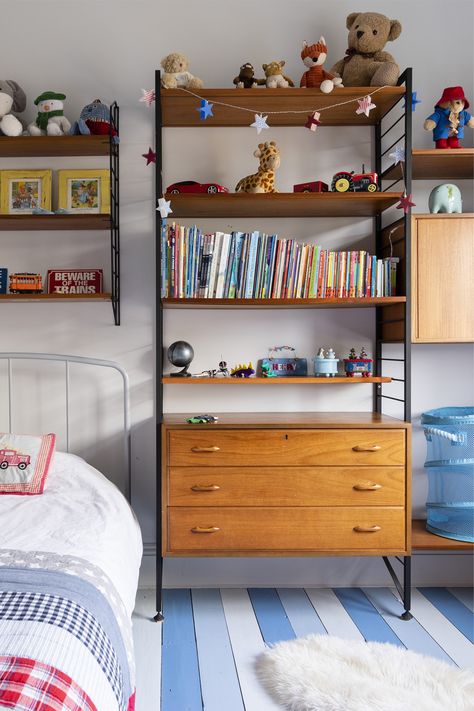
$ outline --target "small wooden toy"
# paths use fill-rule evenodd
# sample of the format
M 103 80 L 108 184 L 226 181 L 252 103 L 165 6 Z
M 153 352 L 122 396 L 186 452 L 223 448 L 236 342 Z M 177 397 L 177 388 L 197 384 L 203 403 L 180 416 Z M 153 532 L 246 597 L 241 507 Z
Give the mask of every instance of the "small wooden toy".
M 335 357 L 336 355 L 333 349 L 330 347 L 325 355 L 324 348 L 320 348 L 314 360 L 315 377 L 336 377 L 338 373 L 338 365 L 339 359 Z
M 366 377 L 367 378 L 371 376 L 373 371 L 373 359 L 369 358 L 368 357 L 364 347 L 362 347 L 359 357 L 357 356 L 354 348 L 351 348 L 348 358 L 344 359 L 344 368 L 346 373 L 346 377 L 354 377 L 354 374 L 360 373 L 362 377 Z
M 42 293 L 43 289 L 41 274 L 31 273 L 14 273 L 9 275 L 9 289 L 10 293 L 25 294 L 32 293 Z
M 231 370 L 230 375 L 231 377 L 242 378 L 249 378 L 250 376 L 255 374 L 255 370 L 254 370 L 251 362 L 249 362 L 248 365 L 242 364 L 237 365 Z
M 323 182 L 318 180 L 319 181 L 305 182 L 307 183 L 295 184 L 293 187 L 293 192 L 301 192 L 305 193 L 314 192 L 316 193 L 327 192 L 329 189 L 327 184 Z

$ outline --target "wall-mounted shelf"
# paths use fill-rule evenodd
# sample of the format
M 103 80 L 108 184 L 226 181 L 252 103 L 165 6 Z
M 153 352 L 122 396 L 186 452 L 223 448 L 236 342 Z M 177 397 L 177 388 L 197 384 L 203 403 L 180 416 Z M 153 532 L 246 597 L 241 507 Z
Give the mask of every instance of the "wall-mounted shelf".
M 356 99 L 361 98 L 374 91 L 374 87 L 348 87 L 336 89 L 332 94 L 323 94 L 317 89 L 302 89 L 298 88 L 249 90 L 232 88 L 218 89 L 201 89 L 196 93 L 211 103 L 215 103 L 214 115 L 202 122 L 197 109 L 199 105 L 199 99 L 184 90 L 178 89 L 161 90 L 162 127 L 203 126 L 207 127 L 230 126 L 248 126 L 253 120 L 253 113 L 267 113 L 273 111 L 301 111 L 301 114 L 271 114 L 268 119 L 271 126 L 304 126 L 308 114 L 317 110 L 322 112 L 321 120 L 324 126 L 352 125 L 361 126 L 374 126 L 403 97 L 405 89 L 402 85 L 377 90 L 374 100 L 376 107 L 370 111 L 369 116 L 354 113 L 357 106 Z M 244 111 L 217 104 L 217 101 L 249 109 Z M 335 107 L 326 112 L 325 108 L 339 101 L 349 103 Z
M 456 550 L 465 551 L 474 551 L 474 544 L 442 537 L 431 533 L 426 528 L 426 520 L 413 520 L 412 525 L 412 548 L 415 550 L 434 550 L 443 551 L 441 550 L 452 551 Z
M 108 135 L 79 135 L 75 136 L 24 136 L 14 137 L 0 136 L 0 157 L 45 157 L 68 156 L 109 156 L 110 150 L 110 141 Z
M 429 180 L 447 180 L 474 179 L 474 148 L 463 148 L 461 149 L 412 149 L 412 179 Z M 401 163 L 389 167 L 382 175 L 383 180 L 398 180 L 402 178 Z
M 67 301 L 71 300 L 78 301 L 111 301 L 113 294 L 104 292 L 105 293 L 85 294 L 48 294 L 44 293 L 36 294 L 0 294 L 0 300 L 5 301 Z
M 280 298 L 266 299 L 241 298 L 237 299 L 223 298 L 219 299 L 203 298 L 190 298 L 186 299 L 170 298 L 161 299 L 163 308 L 182 309 L 196 308 L 221 309 L 237 308 L 258 309 L 270 309 L 277 308 L 282 309 L 305 308 L 360 308 L 401 304 L 406 302 L 406 296 L 388 297 L 344 298 L 316 298 L 284 299 Z
M 0 215 L 0 231 L 5 231 L 72 230 L 110 230 L 111 226 L 111 216 L 108 214 L 88 214 L 78 215 L 74 214 L 32 215 L 18 215 Z
M 305 376 L 306 377 L 275 377 L 271 378 L 255 377 L 246 378 L 228 377 L 218 377 L 214 378 L 208 377 L 178 377 L 164 376 L 161 381 L 165 384 L 194 385 L 270 385 L 313 384 L 322 385 L 387 383 L 391 382 L 391 377 L 339 377 L 329 378 Z
M 172 214 L 173 218 L 184 217 L 200 218 L 205 217 L 373 217 L 400 201 L 400 192 L 348 193 L 326 192 L 328 193 L 274 193 L 270 194 L 222 193 L 212 195 L 202 194 L 167 194 L 166 199 L 171 200 Z

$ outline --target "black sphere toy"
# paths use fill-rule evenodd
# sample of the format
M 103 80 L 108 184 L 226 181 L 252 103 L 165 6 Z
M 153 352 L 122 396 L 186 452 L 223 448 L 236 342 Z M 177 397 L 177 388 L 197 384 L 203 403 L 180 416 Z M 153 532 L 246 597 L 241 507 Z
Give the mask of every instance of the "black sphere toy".
M 169 374 L 174 377 L 191 377 L 191 375 L 188 371 L 188 368 L 194 357 L 194 351 L 191 345 L 184 341 L 176 341 L 170 345 L 167 352 L 167 356 L 169 360 L 174 366 L 183 368 L 181 371 Z

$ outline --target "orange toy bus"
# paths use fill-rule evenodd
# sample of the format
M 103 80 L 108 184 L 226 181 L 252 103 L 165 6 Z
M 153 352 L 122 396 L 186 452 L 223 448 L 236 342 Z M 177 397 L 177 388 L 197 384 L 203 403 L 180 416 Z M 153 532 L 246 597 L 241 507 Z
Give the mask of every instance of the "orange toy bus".
M 42 279 L 41 275 L 33 273 L 14 273 L 9 276 L 9 289 L 10 293 L 25 294 L 42 293 L 43 290 Z

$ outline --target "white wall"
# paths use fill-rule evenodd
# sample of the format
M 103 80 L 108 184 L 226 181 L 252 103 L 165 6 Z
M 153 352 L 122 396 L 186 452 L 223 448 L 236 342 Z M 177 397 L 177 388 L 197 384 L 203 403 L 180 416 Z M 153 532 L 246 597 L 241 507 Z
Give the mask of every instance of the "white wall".
M 191 70 L 210 86 L 230 86 L 242 62 L 251 60 L 256 67 L 272 59 L 286 59 L 286 71 L 297 82 L 303 70 L 298 51 L 302 40 L 315 41 L 324 33 L 329 47 L 329 65 L 344 54 L 346 43 L 345 16 L 358 7 L 345 0 L 334 3 L 299 0 L 295 4 L 277 0 L 227 2 L 208 0 L 171 4 L 153 0 L 83 0 L 80 5 L 64 0 L 3 0 L 2 26 L 9 29 L 2 39 L 2 76 L 18 80 L 30 98 L 25 118 L 33 119 L 33 98 L 49 88 L 67 93 L 66 114 L 74 120 L 85 103 L 98 96 L 106 101 L 117 99 L 121 107 L 122 327 L 113 327 L 110 304 L 2 304 L 0 313 L 2 348 L 76 353 L 119 360 L 129 371 L 132 387 L 134 502 L 147 544 L 153 543 L 155 471 L 153 411 L 154 236 L 153 173 L 141 156 L 153 142 L 153 111 L 137 101 L 143 88 L 151 88 L 161 57 L 171 51 L 184 50 L 191 59 Z M 371 311 L 278 311 L 204 312 L 198 322 L 195 311 L 166 312 L 166 344 L 181 337 L 195 345 L 194 371 L 213 367 L 222 356 L 231 363 L 263 356 L 270 345 L 288 343 L 296 346 L 299 354 L 310 357 L 319 345 L 331 345 L 339 351 L 371 344 L 373 325 Z M 431 136 L 422 129 L 422 120 L 429 114 L 443 87 L 462 84 L 473 101 L 472 68 L 472 0 L 454 0 L 447 11 L 443 0 L 367 0 L 360 9 L 380 11 L 403 22 L 402 36 L 389 48 L 402 66 L 414 66 L 414 85 L 422 101 L 414 116 L 414 146 L 431 147 Z M 239 178 L 255 169 L 252 153 L 258 140 L 254 128 L 233 130 L 197 131 L 169 129 L 165 133 L 164 185 L 179 179 L 218 180 L 232 188 Z M 186 389 L 166 387 L 165 409 L 169 411 L 236 410 L 370 410 L 371 388 L 299 387 L 232 392 L 213 388 Z M 282 164 L 277 181 L 281 190 L 291 189 L 292 183 L 315 178 L 329 179 L 334 171 L 370 162 L 371 138 L 369 130 L 322 128 L 315 134 L 295 128 L 268 130 L 264 139 L 276 139 L 282 151 Z M 336 562 L 329 567 L 321 562 L 309 565 L 307 561 L 239 561 L 166 560 L 165 581 L 184 585 L 193 581 L 238 582 L 256 581 L 256 570 L 264 583 L 279 583 L 298 579 L 317 584 L 342 580 L 342 570 L 350 571 L 348 583 L 364 574 L 364 582 L 378 582 L 380 570 L 368 561 Z M 429 407 L 467 404 L 473 400 L 472 351 L 471 345 L 415 346 L 413 350 L 413 408 L 415 417 Z M 11 269 L 45 270 L 49 267 L 108 265 L 107 236 L 99 233 L 24 233 L 0 234 L 0 262 Z M 339 247 L 370 244 L 370 220 L 234 220 L 233 229 L 257 228 Z M 416 512 L 422 513 L 425 497 L 424 442 L 415 420 L 414 453 L 414 500 Z M 102 165 L 94 159 L 1 161 L 1 167 L 69 167 Z M 415 184 L 416 211 L 426 212 L 430 184 Z M 463 185 L 465 210 L 473 210 L 469 184 Z M 428 566 L 428 577 L 442 581 L 441 566 Z M 448 16 L 456 15 L 456 32 L 445 32 Z M 457 567 L 460 583 L 469 575 L 464 561 Z M 227 228 L 226 221 L 208 221 L 202 226 Z M 470 129 L 463 145 L 473 145 Z

